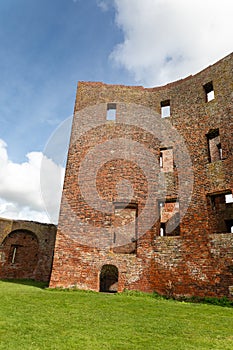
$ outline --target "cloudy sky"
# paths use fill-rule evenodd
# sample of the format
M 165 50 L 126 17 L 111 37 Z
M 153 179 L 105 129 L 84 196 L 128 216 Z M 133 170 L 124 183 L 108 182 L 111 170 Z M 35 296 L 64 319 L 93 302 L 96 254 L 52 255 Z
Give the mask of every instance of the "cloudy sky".
M 108 83 L 133 85 L 156 86 L 193 74 L 224 57 L 232 51 L 233 25 L 233 0 L 59 0 L 9 0 L 0 2 L 0 80 L 0 216 L 4 217 L 56 222 L 58 211 L 68 141 L 77 85 L 77 81 L 102 81 Z

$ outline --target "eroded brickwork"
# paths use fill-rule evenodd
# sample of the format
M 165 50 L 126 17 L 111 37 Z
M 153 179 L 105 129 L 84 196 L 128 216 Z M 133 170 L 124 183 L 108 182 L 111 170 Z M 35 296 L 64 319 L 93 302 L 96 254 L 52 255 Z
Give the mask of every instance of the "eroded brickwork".
M 148 88 L 80 82 L 78 86 L 62 200 L 50 287 L 65 287 L 76 286 L 82 289 L 100 290 L 112 285 L 119 291 L 130 289 L 179 295 L 229 295 L 229 286 L 233 286 L 233 249 L 231 228 L 233 224 L 233 204 L 225 202 L 225 195 L 233 192 L 232 164 L 233 136 L 233 56 L 232 54 L 197 74 L 162 87 Z M 115 120 L 108 121 L 106 115 L 111 105 L 116 109 Z M 161 117 L 161 106 L 170 106 L 170 116 Z M 208 102 L 206 85 L 214 89 L 214 98 Z M 109 276 L 110 271 L 115 271 L 113 276 Z
M 0 219 L 0 278 L 9 279 L 32 279 L 40 281 L 49 281 L 51 271 L 56 231 L 56 226 L 49 224 L 43 224 L 31 221 L 15 220 Z

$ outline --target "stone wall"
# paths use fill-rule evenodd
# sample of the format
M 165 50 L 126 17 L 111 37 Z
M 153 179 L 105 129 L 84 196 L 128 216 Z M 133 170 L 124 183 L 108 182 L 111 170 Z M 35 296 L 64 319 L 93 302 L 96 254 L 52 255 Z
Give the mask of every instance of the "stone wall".
M 0 219 L 0 278 L 5 279 L 32 279 L 40 281 L 49 281 L 51 271 L 52 263 L 56 232 L 56 225 L 44 224 L 30 221 L 16 220 Z
M 105 286 L 114 280 L 114 287 L 119 291 L 130 289 L 179 295 L 229 295 L 229 286 L 233 285 L 232 260 L 232 235 L 229 230 L 233 216 L 225 199 L 225 194 L 232 193 L 233 187 L 233 146 L 233 56 L 232 54 L 194 76 L 161 87 L 151 88 L 82 82 L 78 85 L 62 200 L 50 287 L 65 286 L 76 286 L 82 289 L 100 290 L 100 277 L 114 268 L 105 265 L 116 266 L 119 277 L 108 276 L 108 281 L 101 282 Z M 170 113 L 163 119 L 161 115 L 161 106 L 170 106 Z M 116 115 L 108 121 L 107 110 L 115 108 Z M 213 88 L 215 98 L 208 101 L 207 93 Z M 136 211 L 126 215 L 126 208 Z M 166 216 L 162 207 L 168 211 Z M 166 233 L 161 238 L 161 231 Z

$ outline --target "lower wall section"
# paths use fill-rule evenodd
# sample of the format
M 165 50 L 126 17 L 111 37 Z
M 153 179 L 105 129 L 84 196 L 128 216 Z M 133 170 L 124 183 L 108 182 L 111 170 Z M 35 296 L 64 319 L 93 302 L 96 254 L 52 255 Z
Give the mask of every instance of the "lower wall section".
M 233 289 L 233 234 L 227 233 L 209 235 L 204 232 L 193 232 L 184 236 L 174 236 L 156 237 L 155 241 L 150 243 L 149 236 L 138 242 L 136 254 L 117 253 L 112 250 L 99 249 L 81 245 L 58 231 L 51 280 L 50 278 L 56 232 L 56 225 L 43 224 L 27 221 L 20 221 L 0 219 L 0 278 L 26 278 L 41 281 L 50 281 L 50 287 L 76 287 L 80 289 L 97 291 L 120 292 L 127 290 L 140 290 L 146 292 L 156 291 L 162 294 L 173 296 L 226 296 L 230 297 Z
M 137 254 L 117 254 L 112 251 L 103 250 L 79 245 L 64 235 L 58 233 L 57 245 L 55 249 L 54 263 L 49 287 L 75 287 L 79 289 L 99 291 L 120 292 L 124 290 L 140 290 L 146 292 L 156 292 L 171 296 L 226 296 L 231 297 L 229 286 L 233 286 L 233 234 L 197 235 L 191 234 L 186 237 L 157 237 L 152 246 L 140 247 Z
M 226 296 L 231 297 L 229 291 L 229 287 L 233 285 L 233 234 L 214 234 L 212 235 L 206 235 L 199 236 L 191 235 L 185 238 L 177 237 L 165 237 L 156 239 L 155 247 L 153 285 L 155 290 L 161 294 L 179 296 L 185 295 L 190 296 L 196 295 L 201 296 Z
M 56 232 L 56 226 L 48 224 L 43 224 L 30 221 L 21 221 L 0 219 L 0 278 L 5 279 L 32 279 L 40 281 L 49 281 L 51 272 L 53 254 Z
M 53 269 L 50 282 L 50 287 L 76 287 L 80 289 L 97 291 L 101 291 L 101 272 L 102 274 L 106 266 L 113 266 L 113 270 L 117 271 L 118 275 L 116 281 L 115 279 L 109 289 L 111 292 L 111 286 L 115 288 L 114 291 L 121 292 L 126 289 L 130 289 L 141 290 L 147 292 L 151 291 L 150 279 L 151 271 L 151 257 L 139 257 L 134 254 L 117 254 L 112 251 L 103 250 L 91 247 L 83 246 L 77 244 L 67 237 L 58 233 L 57 246 L 55 250 Z

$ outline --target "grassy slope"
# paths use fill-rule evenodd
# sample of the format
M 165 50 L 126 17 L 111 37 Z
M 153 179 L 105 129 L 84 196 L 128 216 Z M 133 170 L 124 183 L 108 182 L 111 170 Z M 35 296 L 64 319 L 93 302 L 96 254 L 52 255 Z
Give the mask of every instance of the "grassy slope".
M 0 349 L 25 349 L 55 349 L 59 350 L 68 349 L 91 349 L 95 350 L 116 349 L 170 350 L 203 349 L 233 350 L 233 309 L 201 304 L 193 304 L 153 298 L 147 295 L 137 295 L 92 293 L 77 291 L 52 291 L 38 288 L 38 285 L 26 285 L 1 281 L 0 286 Z

